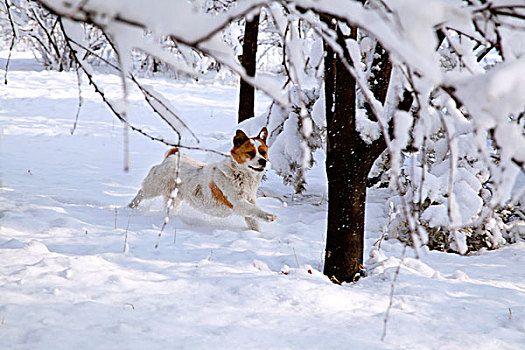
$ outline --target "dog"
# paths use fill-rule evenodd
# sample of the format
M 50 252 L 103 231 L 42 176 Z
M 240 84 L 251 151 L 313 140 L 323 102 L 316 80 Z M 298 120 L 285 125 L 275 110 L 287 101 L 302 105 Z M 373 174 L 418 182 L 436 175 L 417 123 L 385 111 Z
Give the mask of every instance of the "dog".
M 165 205 L 178 209 L 184 200 L 194 208 L 205 213 L 219 217 L 226 217 L 232 215 L 243 216 L 249 228 L 253 230 L 260 231 L 258 221 L 274 222 L 276 215 L 265 212 L 256 205 L 256 192 L 267 164 L 268 148 L 266 142 L 268 135 L 268 130 L 264 126 L 256 137 L 250 138 L 241 130 L 237 130 L 233 140 L 233 145 L 229 155 L 219 162 L 211 164 L 207 164 L 181 153 L 176 147 L 167 152 L 164 161 L 160 164 L 153 166 L 144 180 L 140 189 L 128 206 L 135 209 L 142 200 L 163 196 Z

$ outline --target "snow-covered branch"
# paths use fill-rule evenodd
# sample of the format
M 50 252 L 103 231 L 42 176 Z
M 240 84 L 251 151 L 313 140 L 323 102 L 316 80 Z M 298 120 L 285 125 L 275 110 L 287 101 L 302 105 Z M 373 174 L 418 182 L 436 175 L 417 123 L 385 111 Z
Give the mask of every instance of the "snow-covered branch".
M 113 39 L 125 72 L 130 71 L 131 49 L 139 49 L 180 69 L 180 62 L 165 52 L 163 48 L 159 43 L 161 38 L 169 38 L 178 44 L 193 48 L 213 58 L 218 62 L 235 72 L 242 78 L 270 96 L 284 106 L 288 103 L 282 96 L 278 87 L 278 81 L 265 76 L 255 78 L 248 75 L 235 57 L 232 51 L 224 42 L 220 33 L 222 29 L 234 20 L 245 16 L 264 5 L 269 4 L 268 0 L 254 0 L 244 1 L 219 14 L 213 15 L 184 1 L 177 2 L 160 0 L 156 0 L 145 3 L 139 0 L 127 1 L 124 6 L 119 0 L 107 1 L 98 0 L 88 1 L 81 0 L 73 2 L 62 0 L 41 0 L 40 2 L 48 9 L 59 16 L 82 22 L 90 23 L 100 28 Z M 181 69 L 185 73 L 192 74 L 187 69 Z M 174 15 L 178 20 L 172 20 Z

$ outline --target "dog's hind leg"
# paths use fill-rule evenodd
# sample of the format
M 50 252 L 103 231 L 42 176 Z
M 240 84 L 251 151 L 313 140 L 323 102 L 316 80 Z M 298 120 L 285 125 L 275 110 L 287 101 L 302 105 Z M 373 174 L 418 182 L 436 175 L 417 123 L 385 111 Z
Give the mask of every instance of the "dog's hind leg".
M 136 208 L 144 198 L 144 194 L 142 189 L 140 189 L 137 194 L 133 199 L 128 205 L 128 207 L 132 208 Z

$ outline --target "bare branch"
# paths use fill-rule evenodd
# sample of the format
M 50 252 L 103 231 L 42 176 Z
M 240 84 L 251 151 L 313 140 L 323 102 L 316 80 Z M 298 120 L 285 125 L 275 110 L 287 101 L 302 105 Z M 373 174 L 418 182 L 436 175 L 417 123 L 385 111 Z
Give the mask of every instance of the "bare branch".
M 146 100 L 155 113 L 161 117 L 179 137 L 181 137 L 180 133 L 170 121 L 166 119 L 163 113 L 157 108 L 156 103 L 163 107 L 165 111 L 175 118 L 194 138 L 198 143 L 200 142 L 198 138 L 195 134 L 179 116 L 168 106 L 163 101 L 153 94 L 140 83 L 132 73 L 128 73 L 128 76 L 139 89 L 144 96 Z M 76 41 L 65 34 L 66 40 L 73 43 L 96 57 L 111 67 L 121 73 L 121 68 L 96 53 L 89 48 Z
M 391 310 L 393 306 L 394 293 L 395 289 L 395 284 L 400 273 L 401 267 L 403 265 L 407 247 L 406 243 L 403 248 L 399 263 L 395 271 L 391 281 L 391 285 L 389 299 L 389 304 L 385 313 L 385 316 L 383 320 L 383 329 L 381 339 L 383 342 L 386 336 L 388 320 L 390 315 Z
M 112 112 L 121 122 L 125 123 L 124 117 L 116 108 L 106 96 L 102 90 L 95 81 L 88 68 L 84 65 L 84 61 L 80 60 L 76 55 L 76 52 L 71 46 L 72 39 L 65 35 L 67 39 L 66 42 L 70 49 L 76 62 L 86 75 L 90 83 L 95 89 L 96 93 L 100 95 L 103 101 L 109 108 Z M 149 134 L 149 133 L 142 129 L 129 124 L 129 128 L 134 131 L 150 139 L 150 140 L 160 142 L 168 146 L 176 147 L 185 149 L 194 150 L 198 150 L 217 154 L 223 156 L 228 156 L 221 152 L 211 149 L 193 146 L 188 146 L 180 144 L 180 138 L 178 143 L 171 142 L 161 137 L 157 137 Z M 115 67 L 114 65 L 111 66 Z
M 7 75 L 9 67 L 12 52 L 15 42 L 17 38 L 17 32 L 15 24 L 11 14 L 10 1 L 8 0 L 4 0 L 8 17 L 12 30 L 12 35 L 11 42 L 9 48 L 9 52 L 6 64 L 4 78 L 4 83 L 6 86 L 8 82 L 7 79 Z
M 49 44 L 50 44 L 54 51 L 56 56 L 60 59 L 62 56 L 61 50 L 59 49 L 57 44 L 55 40 L 53 39 L 52 35 L 41 19 L 40 16 L 32 6 L 31 10 L 36 21 L 46 35 Z M 63 69 L 62 64 L 59 65 L 59 71 L 60 71 L 64 70 Z
M 76 129 L 80 112 L 83 101 L 82 95 L 81 84 L 81 79 L 82 75 L 80 69 L 80 68 L 77 63 L 76 72 L 77 77 L 78 93 L 78 104 L 77 111 L 75 116 L 75 120 L 73 126 L 70 131 L 71 135 L 73 135 Z M 73 52 L 70 53 L 73 55 Z

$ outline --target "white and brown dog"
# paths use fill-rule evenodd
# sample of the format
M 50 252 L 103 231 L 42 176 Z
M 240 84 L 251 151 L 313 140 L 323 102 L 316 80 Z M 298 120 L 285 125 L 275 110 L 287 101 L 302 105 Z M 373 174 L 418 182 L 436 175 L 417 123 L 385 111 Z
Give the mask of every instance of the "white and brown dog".
M 250 138 L 241 130 L 237 130 L 233 140 L 233 146 L 228 157 L 218 163 L 206 164 L 184 154 L 178 154 L 179 150 L 175 148 L 168 151 L 163 162 L 153 167 L 143 181 L 141 188 L 128 207 L 136 208 L 142 200 L 163 195 L 166 205 L 171 198 L 176 209 L 184 200 L 194 208 L 211 215 L 222 217 L 233 215 L 243 216 L 250 229 L 259 230 L 258 219 L 270 222 L 276 220 L 276 215 L 265 212 L 256 205 L 256 192 L 267 162 L 267 154 L 268 148 L 266 144 L 268 130 L 264 127 L 256 137 Z M 180 181 L 175 178 L 178 172 Z M 177 167 L 180 159 L 180 168 Z

